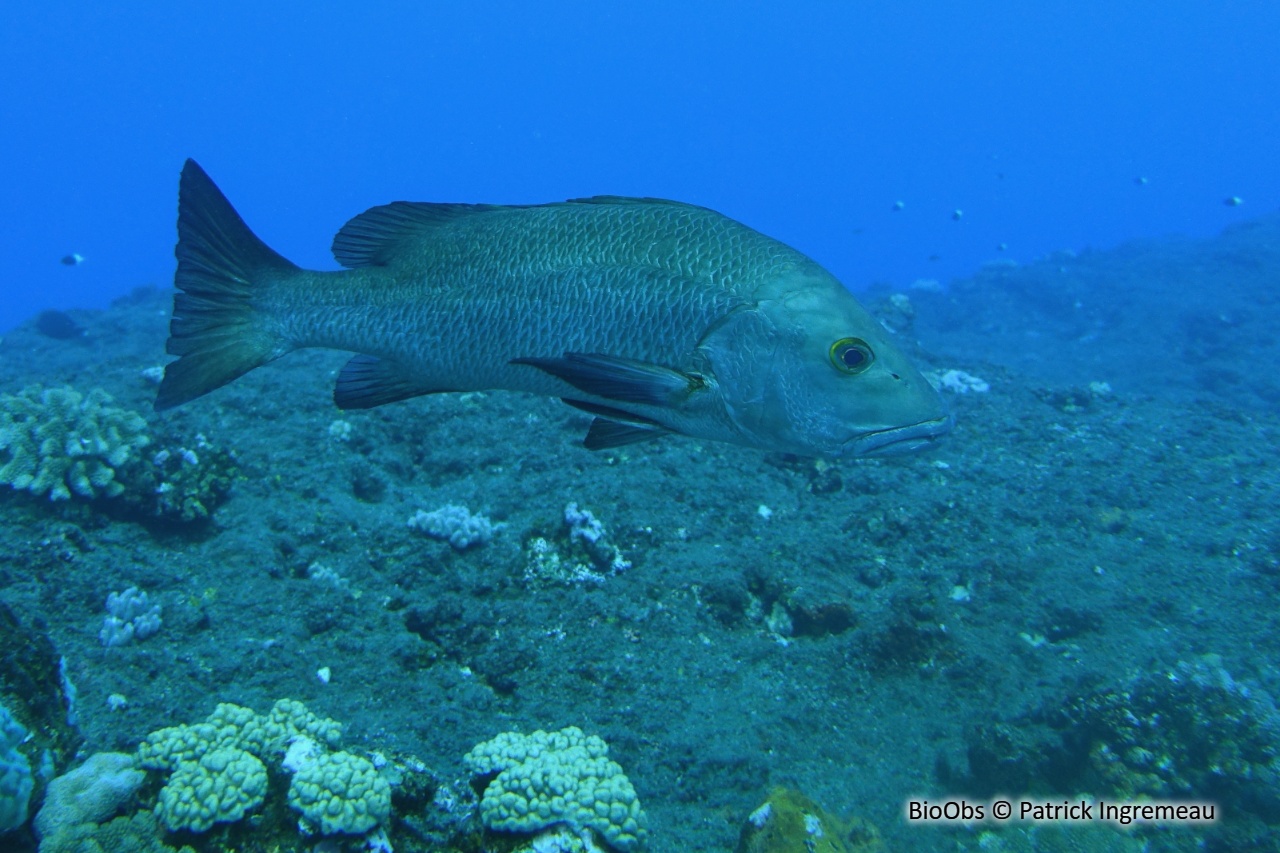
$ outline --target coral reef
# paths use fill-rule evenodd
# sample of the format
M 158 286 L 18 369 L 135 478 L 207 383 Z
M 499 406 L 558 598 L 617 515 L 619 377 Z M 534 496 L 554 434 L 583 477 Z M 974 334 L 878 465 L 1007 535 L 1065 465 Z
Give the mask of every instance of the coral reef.
M 52 780 L 46 790 L 44 802 L 33 824 L 43 844 L 56 844 L 55 838 L 60 834 L 72 832 L 81 825 L 101 823 L 108 820 L 133 798 L 146 775 L 137 768 L 134 757 L 124 753 L 103 752 L 94 754 L 80 766 Z
M 171 775 L 160 793 L 155 812 L 170 831 L 176 832 L 184 830 L 198 833 L 207 831 L 216 823 L 238 821 L 264 802 L 267 785 L 266 766 L 255 756 L 241 749 L 223 746 L 208 751 L 195 762 L 182 761 Z
M 0 394 L 0 483 L 57 501 L 75 498 L 86 501 L 113 499 L 112 504 L 144 519 L 190 522 L 206 519 L 228 494 L 236 472 L 233 455 L 209 443 L 201 434 L 196 436 L 193 448 L 175 440 L 166 440 L 160 450 L 145 456 L 138 451 L 157 442 L 141 415 L 115 406 L 111 396 L 97 388 L 85 395 L 69 387 L 45 388 L 35 384 L 16 394 Z
M 528 586 L 535 587 L 551 585 L 602 584 L 606 579 L 604 575 L 596 571 L 587 563 L 562 556 L 560 551 L 547 537 L 535 536 L 527 542 L 525 550 L 526 558 L 523 579 Z
M 935 387 L 955 394 L 980 393 L 987 393 L 991 388 L 987 381 L 961 370 L 955 369 L 946 369 L 932 372 L 926 375 Z
M 548 536 L 533 536 L 526 542 L 524 580 L 530 586 L 589 584 L 596 585 L 604 583 L 608 576 L 625 571 L 633 565 L 612 541 L 603 524 L 590 510 L 582 509 L 572 501 L 564 509 L 562 535 L 559 547 Z
M 134 586 L 119 593 L 113 592 L 109 594 L 106 604 L 108 614 L 99 633 L 99 637 L 104 646 L 111 647 L 125 645 L 136 639 L 143 640 L 157 633 L 162 625 L 160 604 L 151 603 L 146 593 Z
M 176 523 L 194 523 L 206 520 L 228 497 L 238 471 L 234 454 L 209 442 L 202 434 L 196 434 L 193 448 L 175 439 L 164 439 L 162 447 L 148 458 L 128 467 L 123 474 L 127 490 L 122 497 L 133 513 L 143 518 Z
M 153 811 L 143 810 L 126 816 L 117 817 L 105 823 L 86 823 L 76 824 L 63 831 L 42 840 L 39 849 L 41 853 L 147 853 L 195 853 L 191 846 L 172 847 L 163 842 L 161 827 Z
M 97 753 L 76 769 L 52 781 L 36 823 L 42 853 L 115 853 L 120 850 L 166 852 L 185 842 L 182 851 L 266 850 L 391 851 L 392 794 L 411 838 L 430 835 L 449 848 L 408 845 L 411 850 L 443 849 L 478 850 L 465 839 L 479 837 L 470 795 L 448 792 L 421 762 L 407 755 L 391 759 L 377 752 L 365 757 L 336 749 L 341 739 L 342 725 L 310 712 L 301 702 L 280 699 L 266 715 L 238 705 L 222 702 L 202 722 L 162 728 L 147 735 L 135 754 Z M 451 814 L 460 798 L 468 803 L 467 809 Z
M 564 509 L 564 520 L 569 529 L 569 539 L 571 543 L 578 545 L 586 552 L 597 568 L 606 573 L 615 574 L 629 569 L 631 565 L 617 546 L 613 544 L 602 522 L 589 510 L 579 508 L 577 504 L 571 502 Z
M 218 822 L 236 822 L 263 803 L 268 785 L 267 761 L 279 763 L 291 739 L 309 737 L 336 746 L 342 734 L 339 723 L 315 716 L 300 703 L 281 699 L 267 715 L 260 716 L 247 708 L 227 703 L 219 704 L 203 723 L 170 727 L 153 732 L 139 745 L 138 756 L 141 767 L 169 773 L 156 805 L 157 814 L 171 831 L 205 832 Z
M 881 853 L 883 846 L 878 830 L 872 825 L 860 819 L 842 820 L 831 815 L 802 793 L 787 788 L 775 788 L 764 802 L 750 814 L 742 828 L 735 853 Z
M 391 811 L 391 787 L 368 759 L 342 751 L 331 754 L 320 754 L 302 764 L 294 774 L 288 793 L 289 804 L 322 834 L 362 834 L 387 821 Z
M 975 726 L 969 737 L 969 777 L 959 781 L 963 789 L 982 795 L 1008 790 L 1067 793 L 1085 791 L 1109 800 L 1149 799 L 1211 801 L 1218 804 L 1225 819 L 1205 832 L 1208 849 L 1241 849 L 1239 842 L 1227 840 L 1253 827 L 1273 823 L 1280 810 L 1280 713 L 1265 692 L 1233 678 L 1216 655 L 1208 655 L 1145 673 L 1054 703 L 1008 722 Z
M 150 734 L 138 747 L 139 763 L 147 769 L 173 771 L 183 762 L 194 762 L 210 751 L 224 747 L 241 749 L 264 759 L 277 760 L 283 756 L 291 740 L 298 737 L 307 737 L 321 744 L 335 748 L 341 741 L 342 728 L 341 723 L 314 715 L 300 701 L 279 700 L 267 715 L 257 715 L 250 709 L 228 703 L 220 703 L 203 723 L 163 728 Z
M 26 740 L 28 732 L 13 716 L 7 707 L 0 705 L 0 834 L 21 827 L 27 820 L 30 801 L 34 786 L 32 770 L 28 757 L 16 748 Z
M 150 439 L 142 416 L 114 406 L 112 397 L 98 388 L 85 395 L 69 387 L 45 388 L 35 384 L 16 394 L 0 394 L 0 483 L 54 500 L 65 500 L 75 496 L 87 500 L 120 495 L 126 488 L 117 478 L 117 473 Z
M 0 600 L 0 833 L 23 826 L 29 816 L 30 805 L 41 803 L 50 778 L 62 770 L 80 746 L 81 738 L 75 724 L 74 688 L 68 676 L 65 661 L 56 651 L 39 619 L 25 610 Z
M 600 737 L 586 735 L 575 726 L 550 733 L 539 730 L 530 735 L 508 732 L 476 746 L 464 758 L 473 774 L 483 780 L 483 793 L 479 814 L 485 826 L 491 830 L 530 834 L 562 824 L 578 834 L 590 831 L 612 849 L 626 853 L 643 849 L 648 835 L 645 816 L 631 784 L 618 764 L 607 758 L 608 747 Z
M 1216 656 L 1210 655 L 1181 663 L 1166 671 L 1143 674 L 1118 687 L 1097 691 L 1066 705 L 1054 721 L 1064 732 L 1064 745 L 1069 754 L 1087 756 L 1088 766 L 1080 769 L 1094 781 L 1093 789 L 1127 797 L 1179 798 L 1192 797 L 1219 800 L 1227 813 L 1280 814 L 1280 714 L 1265 693 L 1233 679 Z
M 498 526 L 493 525 L 488 518 L 478 514 L 472 515 L 466 506 L 449 504 L 430 512 L 419 510 L 406 522 L 409 528 L 436 539 L 446 541 L 455 549 L 461 551 L 476 545 L 488 544 Z

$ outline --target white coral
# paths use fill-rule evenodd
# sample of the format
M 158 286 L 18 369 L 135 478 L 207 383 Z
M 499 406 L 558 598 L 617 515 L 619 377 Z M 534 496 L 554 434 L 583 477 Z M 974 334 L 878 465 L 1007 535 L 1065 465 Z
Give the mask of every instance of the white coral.
M 499 526 L 492 524 L 488 518 L 478 514 L 472 515 L 466 506 L 449 504 L 431 512 L 419 510 L 407 522 L 408 526 L 433 538 L 448 541 L 451 546 L 460 551 L 478 544 L 487 544 Z
M 570 542 L 581 545 L 597 568 L 616 574 L 631 568 L 631 562 L 627 560 L 620 549 L 610 542 L 604 526 L 589 509 L 580 509 L 576 503 L 569 503 L 564 509 L 564 519 L 569 528 Z
M 959 394 L 976 393 L 987 393 L 990 389 L 989 383 L 978 377 L 957 369 L 949 369 L 934 374 L 935 384 L 939 389 Z
M 136 586 L 119 593 L 113 592 L 109 594 L 106 605 L 108 612 L 99 636 L 103 644 L 109 647 L 125 645 L 135 639 L 143 640 L 157 633 L 162 625 L 160 605 L 151 603 L 146 593 L 141 591 Z

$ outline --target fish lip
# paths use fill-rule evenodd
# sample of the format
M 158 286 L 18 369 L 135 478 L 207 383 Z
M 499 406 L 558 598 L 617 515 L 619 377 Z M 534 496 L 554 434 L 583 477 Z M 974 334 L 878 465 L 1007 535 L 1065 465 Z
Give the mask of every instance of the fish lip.
M 845 443 L 845 454 L 853 456 L 888 456 L 915 452 L 932 447 L 954 427 L 955 420 L 954 415 L 948 414 L 939 417 L 903 426 L 889 428 L 859 435 Z

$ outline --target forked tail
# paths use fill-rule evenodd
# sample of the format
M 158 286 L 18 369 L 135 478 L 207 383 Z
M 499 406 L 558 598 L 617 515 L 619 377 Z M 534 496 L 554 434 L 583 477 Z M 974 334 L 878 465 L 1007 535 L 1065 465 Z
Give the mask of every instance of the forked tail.
M 195 161 L 188 159 L 181 173 L 179 200 L 176 288 L 167 352 L 180 358 L 166 366 L 155 403 L 156 410 L 164 410 L 195 399 L 288 352 L 293 346 L 276 332 L 260 309 L 261 290 L 298 272 L 299 268 L 269 248 L 250 230 L 211 179 Z

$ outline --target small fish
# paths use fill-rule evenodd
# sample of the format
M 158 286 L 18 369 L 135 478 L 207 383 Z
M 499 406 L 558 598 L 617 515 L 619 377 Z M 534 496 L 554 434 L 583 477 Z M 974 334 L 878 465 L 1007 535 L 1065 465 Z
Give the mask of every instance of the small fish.
M 706 208 L 665 200 L 605 197 L 529 206 L 397 202 L 373 208 L 346 223 L 332 244 L 342 271 L 301 270 L 257 239 L 201 167 L 188 159 L 180 180 L 175 301 L 167 352 L 180 358 L 167 365 L 155 404 L 159 411 L 187 402 L 299 347 L 323 347 L 357 352 L 340 373 L 333 398 L 341 409 L 364 409 L 436 392 L 502 389 L 550 395 L 595 416 L 583 443 L 590 449 L 612 447 L 671 433 L 809 456 L 837 457 L 904 452 L 932 444 L 953 426 L 938 394 L 890 340 L 889 334 L 830 273 L 796 250 Z
M 83 263 L 85 260 L 84 256 L 78 253 L 72 253 L 61 258 L 61 264 L 69 266 L 77 266 Z

